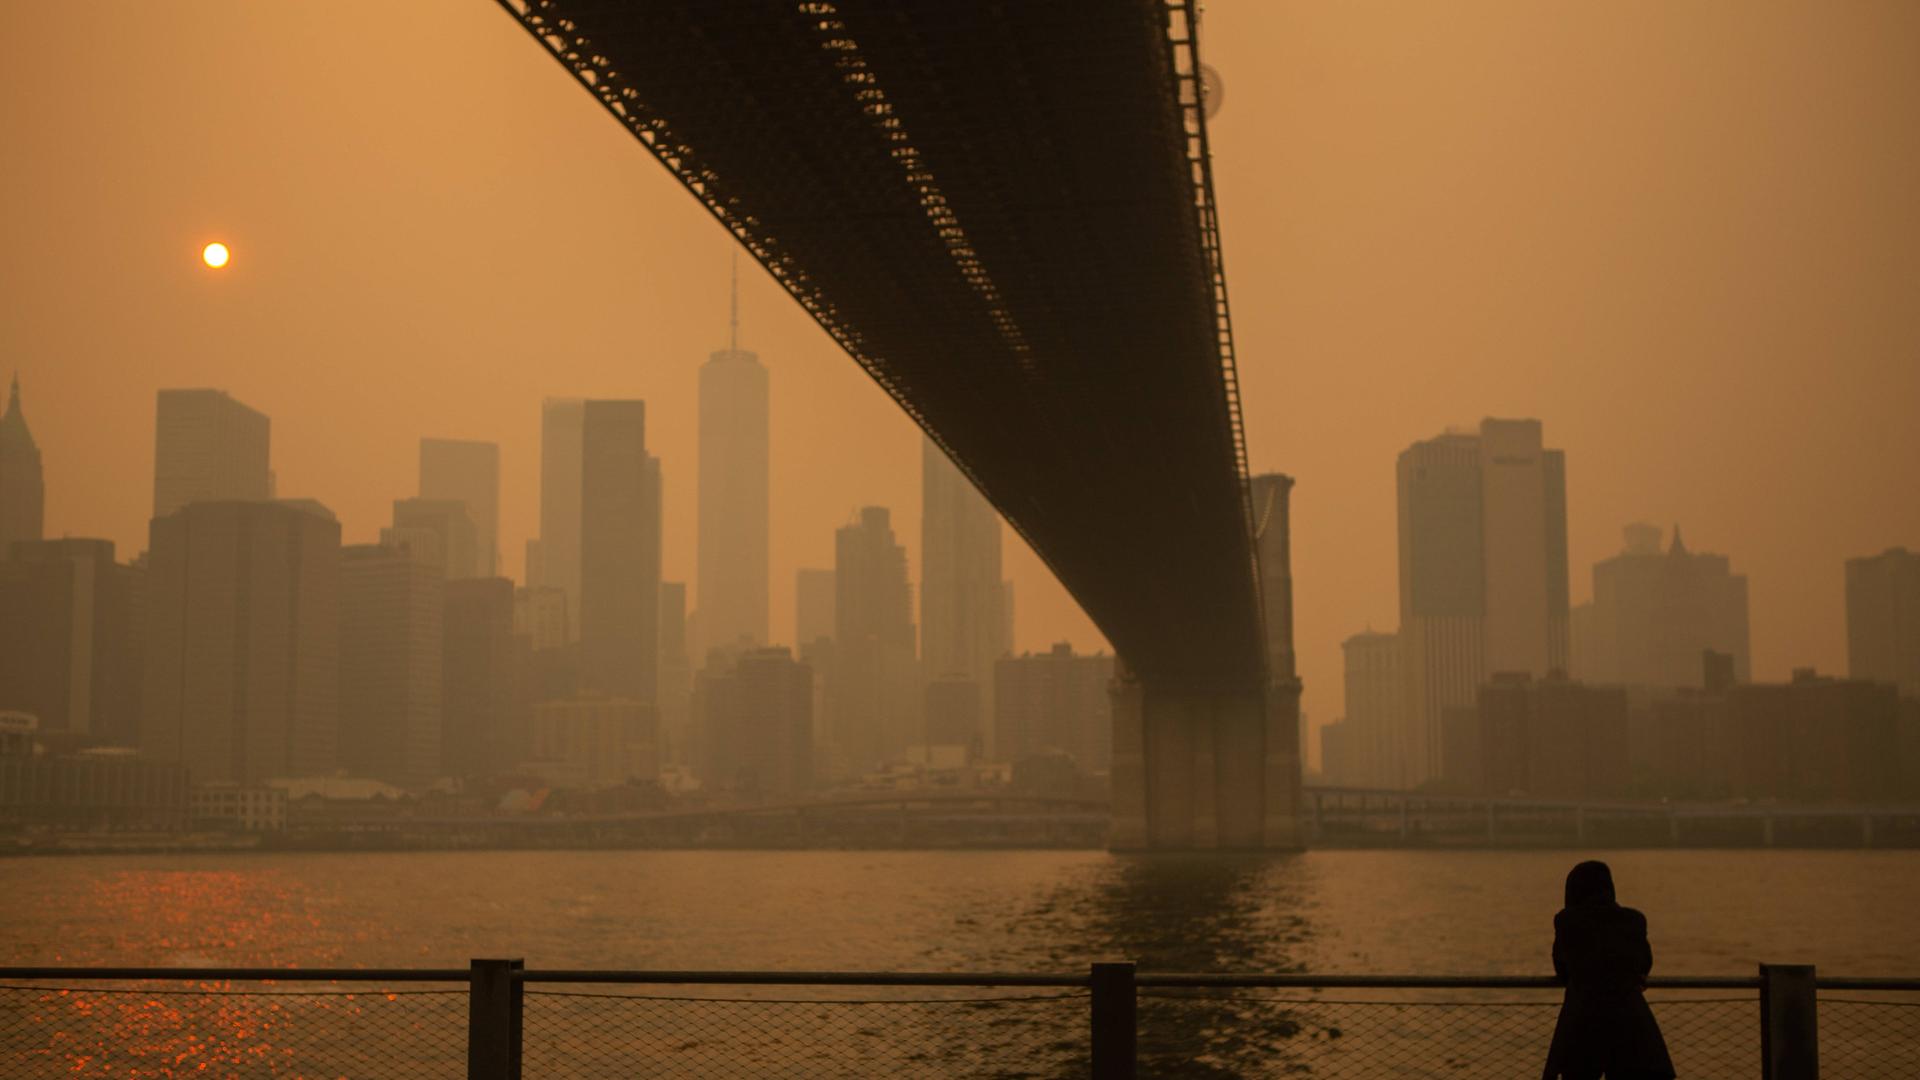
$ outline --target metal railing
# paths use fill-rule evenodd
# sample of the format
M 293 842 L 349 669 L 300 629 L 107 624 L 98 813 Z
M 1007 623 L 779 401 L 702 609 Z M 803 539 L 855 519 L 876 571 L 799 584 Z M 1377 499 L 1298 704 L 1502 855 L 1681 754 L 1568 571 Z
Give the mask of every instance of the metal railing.
M 187 1076 L 191 1075 L 396 1077 L 869 1076 L 1143 1076 L 1506 1077 L 1537 1072 L 1553 1029 L 1560 991 L 1551 978 L 1152 973 L 1128 963 L 1096 963 L 1084 972 L 1048 974 L 692 971 L 528 970 L 519 961 L 485 959 L 462 969 L 367 969 L 0 967 L 0 1076 Z M 1816 978 L 1812 967 L 1763 965 L 1754 977 L 1652 978 L 1647 993 L 1682 1076 L 1788 1079 L 1920 1077 L 1920 980 Z

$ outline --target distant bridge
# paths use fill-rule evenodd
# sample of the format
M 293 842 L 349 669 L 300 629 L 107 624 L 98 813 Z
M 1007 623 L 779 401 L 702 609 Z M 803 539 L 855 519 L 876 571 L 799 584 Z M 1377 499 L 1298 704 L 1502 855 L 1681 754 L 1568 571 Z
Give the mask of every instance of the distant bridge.
M 882 0 L 499 0 L 515 19 L 723 225 L 953 460 L 1042 558 L 1116 648 L 1132 687 L 1116 712 L 1114 842 L 1118 847 L 1283 847 L 1298 844 L 1297 686 L 1288 671 L 1269 674 L 1264 624 L 1227 287 L 1201 96 L 1198 30 L 1193 0 L 901 4 Z

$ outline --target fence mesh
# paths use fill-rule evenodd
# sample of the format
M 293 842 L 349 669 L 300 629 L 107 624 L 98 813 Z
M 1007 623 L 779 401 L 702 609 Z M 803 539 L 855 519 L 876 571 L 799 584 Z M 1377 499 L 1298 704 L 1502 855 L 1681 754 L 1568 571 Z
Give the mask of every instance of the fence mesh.
M 544 987 L 526 989 L 523 1014 L 524 1072 L 528 1077 L 1084 1077 L 1089 1067 L 1090 1010 L 1086 991 L 780 988 Z M 248 984 L 139 983 L 74 986 L 0 985 L 0 1077 L 462 1077 L 466 1070 L 467 988 L 376 989 Z M 1385 1080 L 1536 1076 L 1554 1029 L 1559 994 L 1545 991 L 1283 990 L 1141 988 L 1138 1001 L 1141 1076 L 1301 1076 Z M 1920 993 L 1826 991 L 1818 996 L 1821 1073 L 1832 1080 L 1906 1080 L 1920 1076 Z M 1752 993 L 1657 991 L 1649 996 L 1681 1077 L 1756 1078 L 1760 1071 L 1759 1005 Z
M 523 1057 L 526 1076 L 598 1078 L 657 1077 L 1085 1077 L 1089 1068 L 1089 1003 L 1085 990 L 991 994 L 840 997 L 682 995 L 626 989 L 553 991 L 529 987 L 525 995 Z
M 442 1078 L 465 1076 L 468 1008 L 467 989 L 278 989 L 251 984 L 243 991 L 220 984 L 185 986 L 174 983 L 71 987 L 0 985 L 0 1075 L 10 1078 L 75 1077 L 152 1078 L 189 1076 Z
M 1397 992 L 1328 991 L 1322 994 L 1238 990 L 1142 990 L 1139 1008 L 1139 1058 L 1142 1076 L 1303 1076 L 1374 1080 L 1408 1080 L 1443 1077 L 1470 1080 L 1538 1076 L 1550 1044 L 1558 1009 L 1558 992 Z M 1757 1077 L 1760 1067 L 1758 1004 L 1755 996 L 1675 996 L 1649 998 L 1681 1077 Z
M 1910 1080 L 1920 1076 L 1920 994 L 1841 991 L 1823 991 L 1817 996 L 1817 1032 L 1822 1076 L 1834 1080 Z

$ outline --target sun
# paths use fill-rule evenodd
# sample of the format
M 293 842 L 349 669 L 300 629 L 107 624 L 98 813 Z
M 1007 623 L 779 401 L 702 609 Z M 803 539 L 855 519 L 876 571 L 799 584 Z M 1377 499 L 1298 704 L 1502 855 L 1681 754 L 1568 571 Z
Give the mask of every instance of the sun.
M 208 267 L 218 269 L 224 267 L 229 263 L 230 253 L 226 245 L 219 242 L 214 242 L 206 245 L 202 252 L 202 260 Z

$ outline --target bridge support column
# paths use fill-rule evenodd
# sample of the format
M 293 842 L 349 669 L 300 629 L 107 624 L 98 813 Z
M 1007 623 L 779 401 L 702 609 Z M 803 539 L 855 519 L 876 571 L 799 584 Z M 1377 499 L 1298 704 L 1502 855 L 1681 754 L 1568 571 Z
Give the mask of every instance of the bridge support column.
M 1302 846 L 1299 818 L 1300 766 L 1298 759 L 1297 684 L 1274 686 L 1267 691 L 1208 693 L 1163 690 L 1120 676 L 1113 685 L 1114 746 L 1112 847 L 1117 850 L 1291 850 Z

